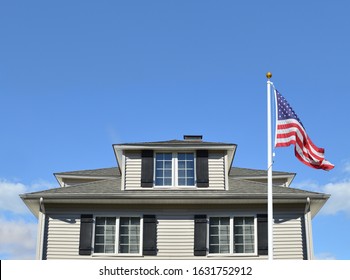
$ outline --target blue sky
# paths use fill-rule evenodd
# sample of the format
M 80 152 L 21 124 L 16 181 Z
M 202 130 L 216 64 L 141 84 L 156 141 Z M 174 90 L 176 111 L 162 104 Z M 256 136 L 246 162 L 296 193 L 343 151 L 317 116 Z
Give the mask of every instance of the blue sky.
M 276 149 L 274 170 L 298 173 L 292 186 L 307 190 L 329 193 L 333 196 L 313 221 L 315 256 L 320 259 L 350 259 L 350 154 L 347 143 L 349 134 L 346 115 L 349 102 L 350 46 L 349 32 L 350 20 L 350 2 L 345 0 L 329 1 L 257 1 L 156 0 L 104 1 L 45 1 L 3 0 L 0 4 L 0 126 L 1 130 L 0 147 L 0 259 L 26 259 L 35 258 L 36 220 L 19 199 L 17 194 L 57 187 L 53 172 L 110 167 L 117 165 L 111 145 L 116 143 L 181 139 L 184 134 L 202 134 L 205 140 L 239 144 L 233 166 L 266 169 L 266 71 L 272 71 L 274 84 L 295 110 L 315 144 L 326 149 L 326 158 L 337 166 L 331 172 L 310 169 L 295 159 L 293 147 Z

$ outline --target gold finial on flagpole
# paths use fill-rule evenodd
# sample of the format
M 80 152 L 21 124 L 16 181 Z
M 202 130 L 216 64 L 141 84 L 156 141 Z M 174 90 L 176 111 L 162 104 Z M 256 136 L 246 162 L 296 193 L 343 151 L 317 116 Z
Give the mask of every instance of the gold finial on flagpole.
M 270 79 L 272 77 L 272 73 L 271 72 L 267 72 L 266 75 L 267 79 Z

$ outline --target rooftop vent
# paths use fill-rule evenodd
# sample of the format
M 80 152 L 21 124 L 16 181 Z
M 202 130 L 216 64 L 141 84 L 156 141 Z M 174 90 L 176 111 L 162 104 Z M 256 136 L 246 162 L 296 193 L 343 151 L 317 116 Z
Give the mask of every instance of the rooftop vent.
M 189 141 L 199 141 L 201 142 L 203 137 L 202 135 L 184 135 L 184 140 Z

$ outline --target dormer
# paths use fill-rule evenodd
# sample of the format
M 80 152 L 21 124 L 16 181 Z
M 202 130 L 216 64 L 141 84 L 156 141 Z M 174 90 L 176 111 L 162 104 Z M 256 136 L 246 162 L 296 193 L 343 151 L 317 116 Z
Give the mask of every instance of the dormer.
M 228 177 L 230 169 L 236 149 L 236 144 L 212 142 L 204 142 L 201 135 L 185 135 L 183 140 L 172 140 L 168 141 L 119 144 L 113 146 L 122 177 L 121 182 L 122 189 L 127 190 L 138 190 L 142 189 L 146 190 L 150 189 L 155 190 L 193 189 L 210 190 L 223 190 L 228 189 Z

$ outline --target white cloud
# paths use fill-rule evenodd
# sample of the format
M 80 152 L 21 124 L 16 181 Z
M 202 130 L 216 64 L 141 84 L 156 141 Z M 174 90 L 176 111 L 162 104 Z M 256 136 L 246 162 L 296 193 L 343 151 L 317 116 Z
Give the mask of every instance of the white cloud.
M 336 257 L 331 253 L 319 253 L 315 255 L 315 259 L 318 260 L 336 260 Z
M 350 162 L 348 161 L 346 161 L 344 165 L 343 171 L 347 173 L 350 173 Z
M 8 211 L 14 214 L 25 214 L 30 213 L 26 207 L 23 202 L 20 198 L 19 195 L 24 193 L 31 192 L 48 189 L 48 187 L 52 187 L 54 184 L 40 180 L 28 186 L 18 182 L 11 182 L 0 178 L 0 194 L 1 192 L 0 201 L 0 211 Z
M 0 183 L 1 196 L 0 197 L 0 211 L 4 211 L 3 210 L 12 212 L 18 214 L 22 214 L 26 212 L 27 210 L 24 204 L 21 200 L 19 196 L 19 194 L 25 193 L 26 192 L 28 188 L 24 185 L 20 183 L 16 183 L 10 182 L 3 180 L 1 180 Z
M 53 186 L 53 184 L 40 180 L 30 185 L 26 185 L 19 182 L 12 182 L 4 179 L 0 179 L 0 241 L 0 259 L 35 259 L 37 222 L 27 222 L 33 219 L 32 213 L 27 208 L 24 203 L 20 198 L 19 195 L 25 193 L 48 189 L 48 188 Z
M 321 190 L 326 193 L 331 194 L 330 198 L 323 209 L 321 213 L 333 215 L 339 212 L 343 212 L 350 215 L 350 180 L 345 180 L 347 181 L 326 184 L 326 185 L 321 187 Z
M 2 258 L 9 259 L 35 259 L 36 237 L 37 227 L 37 223 L 29 223 L 22 220 L 17 220 L 9 221 L 0 217 L 0 250 Z
M 327 215 L 334 215 L 341 212 L 350 215 L 350 164 L 345 163 L 342 170 L 347 174 L 341 179 L 335 180 L 334 182 L 328 183 L 324 185 L 321 185 L 314 181 L 310 180 L 304 181 L 293 185 L 293 187 L 298 188 L 303 188 L 307 185 L 307 190 L 329 194 L 332 195 L 321 210 L 320 214 Z

